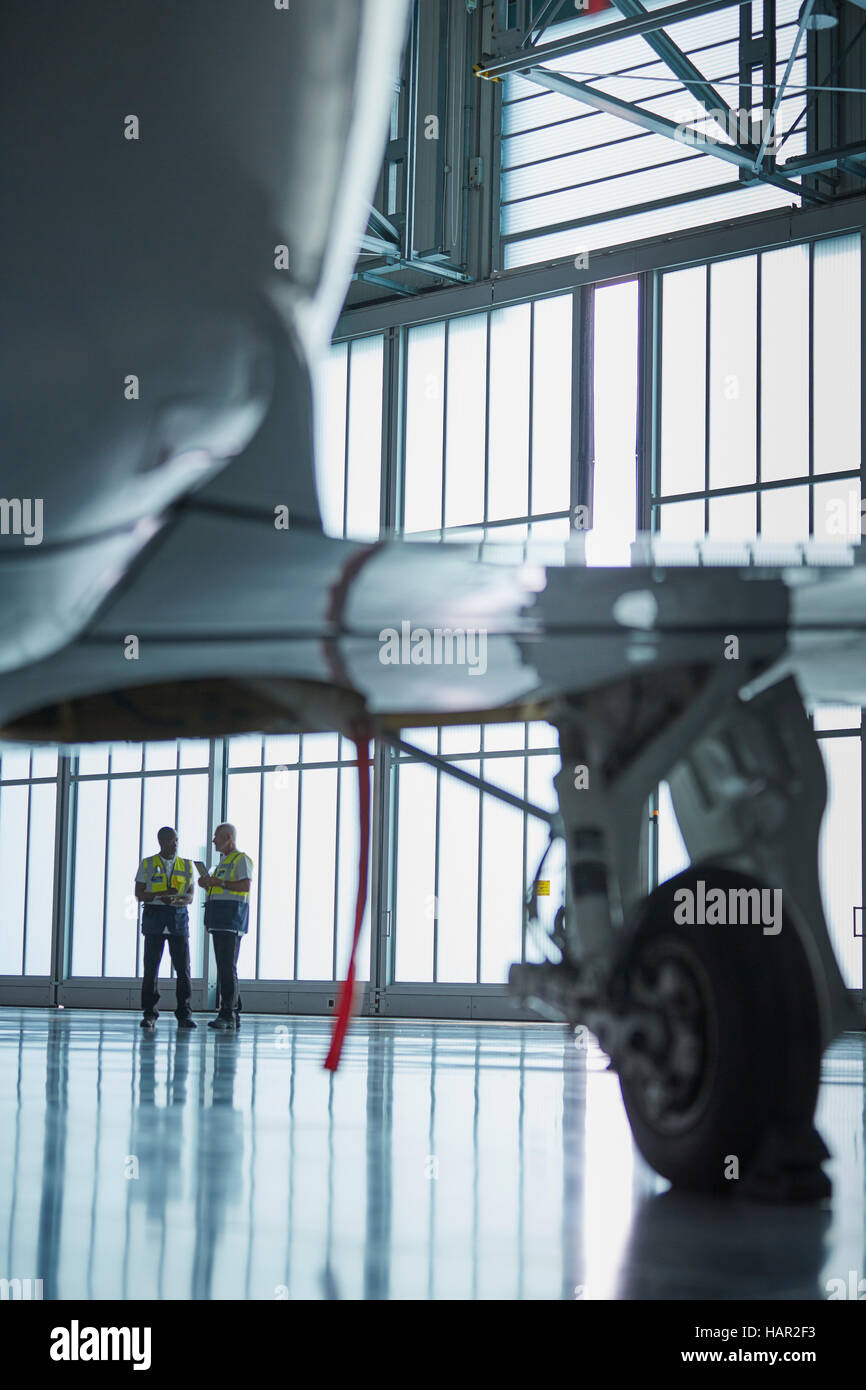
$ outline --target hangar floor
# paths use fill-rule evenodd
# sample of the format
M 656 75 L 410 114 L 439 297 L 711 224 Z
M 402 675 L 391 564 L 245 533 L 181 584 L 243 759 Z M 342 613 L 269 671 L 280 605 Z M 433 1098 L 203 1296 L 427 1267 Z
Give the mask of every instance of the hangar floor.
M 834 1200 L 824 1209 L 772 1208 L 678 1196 L 643 1163 L 633 1148 L 616 1081 L 598 1050 L 576 1048 L 571 1034 L 554 1025 L 355 1020 L 336 1078 L 322 1070 L 331 1020 L 306 1017 L 245 1016 L 240 1034 L 214 1034 L 199 1015 L 197 1032 L 178 1032 L 173 1015 L 162 1015 L 154 1035 L 144 1034 L 131 1013 L 3 1008 L 0 1019 L 0 1278 L 41 1279 L 45 1299 L 411 1299 L 822 1298 L 864 1277 L 864 1152 L 866 1035 L 847 1034 L 827 1053 L 817 1124 L 833 1154 Z

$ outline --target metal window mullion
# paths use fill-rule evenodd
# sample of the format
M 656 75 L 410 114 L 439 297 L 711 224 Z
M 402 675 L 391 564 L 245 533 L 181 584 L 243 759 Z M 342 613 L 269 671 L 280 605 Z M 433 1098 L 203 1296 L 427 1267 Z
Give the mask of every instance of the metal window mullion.
M 262 842 L 264 815 L 264 789 L 265 773 L 262 766 L 259 773 L 259 815 L 257 847 L 256 908 L 256 940 L 255 963 L 255 980 L 260 980 L 260 965 L 262 930 L 262 915 L 261 911 L 262 899 L 261 887 L 262 883 L 262 869 L 263 859 Z M 264 761 L 264 749 L 262 744 L 262 764 Z
M 440 830 L 441 808 L 441 772 L 437 768 L 436 775 L 434 857 L 434 897 L 433 936 L 433 955 L 432 984 L 438 983 L 439 907 Z M 437 754 L 442 757 L 441 743 L 442 727 L 437 730 Z
M 482 910 L 483 900 L 482 884 L 483 862 L 483 819 L 484 793 L 478 792 L 478 831 L 477 864 L 476 919 L 476 968 L 475 977 L 476 983 L 481 983 L 482 923 Z M 482 778 L 484 775 L 483 740 L 484 725 L 480 729 L 479 767 Z
M 71 755 L 59 755 L 55 809 L 54 886 L 51 940 L 51 1005 L 59 1004 L 59 988 L 65 973 L 71 950 L 69 937 L 70 923 L 69 902 L 71 816 L 70 812 L 71 790 Z
M 639 533 L 651 530 L 653 514 L 652 502 L 656 489 L 658 450 L 658 312 L 657 293 L 660 289 L 660 277 L 653 271 L 642 273 L 638 280 L 638 395 L 636 417 L 636 528 Z
M 140 790 L 139 801 L 139 864 L 143 859 L 144 800 L 145 796 L 144 748 L 142 744 L 141 755 L 141 764 L 138 776 Z M 136 915 L 136 938 L 135 967 L 136 979 L 139 978 L 141 966 L 140 954 L 141 950 L 141 933 L 138 913 L 144 909 L 138 907 Z
M 108 882 L 110 838 L 111 786 L 111 778 L 107 776 L 106 781 L 105 839 L 103 878 L 102 940 L 101 945 L 101 962 L 100 977 L 105 979 L 106 945 L 108 898 Z
M 299 910 L 300 900 L 301 840 L 302 816 L 303 758 L 303 734 L 299 734 L 299 758 L 297 802 L 296 843 L 294 929 L 293 952 L 292 979 L 297 982 L 298 976 L 298 959 L 300 914 Z
M 521 926 L 521 964 L 526 964 L 526 945 L 527 911 L 525 897 L 527 885 L 528 861 L 528 829 L 529 817 L 528 812 L 524 810 L 523 817 L 522 851 Z M 528 804 L 529 794 L 529 726 L 527 722 L 524 727 L 523 788 L 523 801 Z
M 503 93 L 504 83 L 492 83 L 493 90 L 491 120 L 492 128 L 491 173 L 491 195 L 489 201 L 490 234 L 489 238 L 490 254 L 490 272 L 497 275 L 502 269 L 501 192 L 502 158 Z
M 22 932 L 21 963 L 21 974 L 23 978 L 26 974 L 26 956 L 28 913 L 29 883 L 29 864 L 32 786 L 28 780 L 27 805 L 25 821 L 24 874 L 24 894 Z M 31 750 L 28 765 L 29 770 L 32 774 L 33 755 Z
M 864 738 L 864 720 L 866 720 L 866 706 L 861 711 L 861 727 L 859 731 L 860 747 L 861 807 L 861 905 L 866 903 L 866 738 Z M 866 929 L 863 928 L 861 942 L 861 999 L 866 1001 Z M 866 916 L 866 912 L 860 916 Z
M 712 267 L 708 264 L 705 269 L 706 282 L 705 289 L 705 404 L 704 417 L 705 439 L 705 469 L 704 482 L 705 490 L 704 513 L 704 535 L 708 537 L 710 529 L 710 477 L 711 401 L 711 277 Z
M 866 726 L 866 708 L 860 712 L 860 903 L 866 903 L 866 738 L 862 736 Z M 866 239 L 860 231 L 860 382 L 862 382 L 863 365 L 866 361 Z M 863 443 L 866 439 L 866 393 L 860 385 L 860 545 L 866 545 L 866 539 L 863 535 L 863 502 L 866 498 L 866 458 L 863 454 Z M 863 929 L 860 947 L 860 998 L 866 999 L 866 929 Z M 808 416 L 812 419 L 812 408 Z
M 491 365 L 492 321 L 492 311 L 488 311 L 486 315 L 485 410 L 484 480 L 484 492 L 482 525 L 485 540 L 487 533 L 486 526 L 489 513 L 490 447 Z
M 351 430 L 351 364 L 354 342 L 347 342 L 346 368 L 346 395 L 344 455 L 343 491 L 342 502 L 342 537 L 347 539 L 348 511 L 349 461 L 349 445 Z
M 708 490 L 702 489 L 684 493 L 665 494 L 656 500 L 666 504 L 696 500 L 713 499 L 730 496 L 738 496 L 755 492 L 755 486 L 752 482 L 725 487 L 716 487 Z M 778 479 L 764 480 L 761 485 L 763 492 L 786 489 L 793 486 L 809 486 L 808 474 Z M 816 475 L 816 481 L 840 481 L 860 477 L 860 468 L 833 471 Z
M 762 493 L 761 470 L 762 430 L 762 332 L 763 290 L 762 267 L 763 256 L 759 253 L 756 257 L 756 325 L 755 348 L 755 376 L 756 386 L 755 409 L 755 432 L 756 466 L 755 480 L 756 496 L 756 536 L 760 538 L 762 531 Z
M 808 403 L 808 535 L 814 537 L 814 358 L 814 266 L 815 244 L 813 240 L 809 245 L 808 306 L 808 354 L 809 368 Z
M 391 897 L 388 868 L 391 834 L 388 799 L 389 787 L 392 773 L 387 760 L 388 748 L 378 738 L 373 744 L 371 806 L 370 922 L 369 988 L 373 995 L 385 986 L 388 977 L 387 951 L 388 947 L 387 922 L 391 904 Z M 393 913 L 391 919 L 393 933 Z
M 338 765 L 336 769 L 335 833 L 335 843 L 333 873 L 334 898 L 332 919 L 333 923 L 332 946 L 332 974 L 331 978 L 334 983 L 338 980 L 337 965 L 338 918 L 339 898 L 339 891 L 338 876 L 340 857 L 340 842 L 342 790 L 342 767 Z M 338 754 L 342 749 L 342 735 L 338 735 Z
M 528 440 L 527 463 L 527 518 L 532 516 L 533 453 L 535 378 L 535 318 L 536 300 L 531 300 L 530 305 L 528 406 Z M 527 542 L 528 544 L 531 529 L 528 524 L 527 529 Z M 524 547 L 524 558 L 526 552 Z
M 573 351 L 572 364 L 571 516 L 573 529 L 575 506 L 581 505 L 587 508 L 589 529 L 593 526 L 594 492 L 594 352 L 595 285 L 587 284 L 576 288 L 574 299 L 576 330 L 572 336 Z
M 439 539 L 444 541 L 446 491 L 448 396 L 449 368 L 450 330 L 451 319 L 445 319 L 444 324 L 442 413 L 441 470 L 440 520 Z

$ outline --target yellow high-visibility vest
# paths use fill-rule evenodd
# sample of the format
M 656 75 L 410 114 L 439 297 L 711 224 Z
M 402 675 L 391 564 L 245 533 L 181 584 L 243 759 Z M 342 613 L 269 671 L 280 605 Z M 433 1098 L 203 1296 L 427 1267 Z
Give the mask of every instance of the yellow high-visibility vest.
M 241 892 L 232 887 L 230 876 L 232 866 L 243 856 L 241 851 L 236 850 L 229 853 L 217 866 L 213 871 L 211 877 L 217 877 L 224 880 L 225 886 L 207 888 L 207 899 L 225 897 L 240 902 L 249 902 L 249 891 Z
M 170 879 L 167 878 L 166 871 L 160 854 L 144 858 L 147 879 L 144 886 L 146 890 L 159 894 L 171 893 L 177 896 L 185 896 L 191 891 L 193 880 L 193 862 L 176 856 Z

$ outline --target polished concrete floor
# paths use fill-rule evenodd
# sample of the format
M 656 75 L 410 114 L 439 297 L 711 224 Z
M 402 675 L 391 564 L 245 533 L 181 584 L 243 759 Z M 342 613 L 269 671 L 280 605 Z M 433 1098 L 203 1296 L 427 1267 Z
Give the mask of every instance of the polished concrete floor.
M 322 1068 L 331 1022 L 322 1018 L 248 1017 L 239 1035 L 214 1035 L 200 1015 L 197 1032 L 179 1033 L 172 1015 L 162 1015 L 155 1035 L 142 1034 L 136 1014 L 1 1008 L 0 1013 L 0 1278 L 41 1279 L 45 1299 L 420 1299 L 821 1298 L 864 1277 L 865 1036 L 843 1036 L 826 1056 L 817 1123 L 833 1153 L 834 1200 L 825 1209 L 770 1208 L 681 1197 L 646 1167 L 633 1148 L 616 1081 L 599 1052 L 576 1049 L 567 1031 L 548 1024 L 478 1024 L 356 1019 L 335 1078 Z

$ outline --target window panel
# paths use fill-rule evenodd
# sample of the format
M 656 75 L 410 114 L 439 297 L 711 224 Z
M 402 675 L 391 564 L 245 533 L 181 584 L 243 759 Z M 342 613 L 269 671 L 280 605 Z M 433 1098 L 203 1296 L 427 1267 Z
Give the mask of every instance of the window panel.
M 858 468 L 860 464 L 860 235 L 817 242 L 814 248 L 813 388 L 814 392 L 814 468 L 816 473 Z
M 209 762 L 210 750 L 210 742 L 206 739 L 185 739 L 178 742 L 180 768 L 206 768 Z
M 31 750 L 27 748 L 21 749 L 7 748 L 3 753 L 0 762 L 0 773 L 4 781 L 17 780 L 25 780 L 30 777 L 31 759 Z
M 730 486 L 756 481 L 756 321 L 757 305 L 756 256 L 718 262 L 711 267 L 710 296 L 711 309 L 709 398 L 710 416 L 710 449 L 709 478 L 711 487 Z
M 564 861 L 561 840 L 551 847 L 544 865 L 543 878 L 550 880 L 550 896 L 538 898 L 539 925 L 537 930 L 541 937 L 547 936 L 552 929 L 555 913 L 564 896 Z M 553 779 L 560 770 L 561 762 L 559 756 L 536 755 L 528 759 L 527 772 L 527 799 L 543 809 L 556 810 L 557 804 Z M 534 875 L 548 842 L 549 834 L 546 824 L 529 815 L 526 819 L 527 877 Z M 525 960 L 534 963 L 545 959 L 543 947 L 527 935 Z
M 260 979 L 289 979 L 293 977 L 294 957 L 299 772 L 285 768 L 264 774 L 264 804 L 260 850 L 261 862 L 260 945 Z
M 26 851 L 29 793 L 28 786 L 5 786 L 0 789 L 0 876 L 3 882 L 3 919 L 0 934 L 0 974 L 19 975 L 22 969 L 25 896 L 25 876 L 21 868 L 27 861 Z
M 411 328 L 408 334 L 406 401 L 406 424 L 404 498 L 404 529 L 409 532 L 441 527 L 442 521 L 442 442 L 443 436 L 445 323 L 435 323 Z
M 250 855 L 253 860 L 253 872 L 249 902 L 249 928 L 242 945 L 238 963 L 238 975 L 251 979 L 256 977 L 256 946 L 258 934 L 258 875 L 260 855 L 259 840 L 260 793 L 262 774 L 258 772 L 235 772 L 228 776 L 227 818 L 237 829 L 237 849 Z M 216 850 L 211 848 L 211 859 L 214 864 L 219 860 Z
M 535 301 L 533 337 L 532 484 L 531 509 L 533 514 L 569 510 L 571 479 L 572 295 Z
M 809 539 L 809 489 L 805 486 L 789 488 L 771 489 L 761 493 L 761 517 L 760 534 L 764 539 L 784 541 L 803 541 Z
M 594 466 L 593 527 L 586 539 L 587 562 L 591 564 L 628 565 L 636 530 L 636 494 L 637 320 L 638 289 L 636 279 L 595 291 Z
M 168 741 L 145 743 L 145 752 L 144 765 L 146 771 L 165 770 L 171 770 L 177 768 L 177 743 Z
M 663 883 L 674 877 L 688 867 L 690 862 L 689 854 L 682 836 L 672 801 L 669 784 L 664 780 L 658 787 L 657 845 L 658 860 L 657 871 L 658 883 Z
M 819 705 L 813 710 L 814 730 L 852 729 L 861 727 L 861 709 L 847 705 Z
M 81 746 L 78 753 L 78 771 L 80 775 L 104 774 L 108 772 L 109 760 L 109 744 L 86 744 Z
M 343 536 L 346 450 L 346 421 L 348 344 L 342 343 L 331 348 L 316 378 L 318 401 L 317 417 L 321 446 L 317 451 L 317 492 L 323 527 L 327 534 L 339 537 Z
M 819 483 L 814 486 L 814 535 L 816 539 L 857 545 L 861 541 L 860 490 L 860 478 L 852 478 Z
M 340 739 L 336 733 L 324 733 L 308 734 L 304 733 L 302 747 L 302 757 L 304 764 L 328 762 L 337 762 L 340 756 Z M 354 756 L 354 751 L 349 755 Z
M 250 767 L 260 767 L 262 760 L 262 736 L 259 734 L 235 736 L 228 740 L 228 764 L 229 768 Z
M 656 508 L 659 524 L 659 533 L 665 540 L 688 540 L 703 539 L 705 532 L 704 520 L 705 516 L 704 502 L 700 499 L 685 502 L 668 504 Z
M 381 336 L 357 340 L 352 343 L 349 379 L 348 434 L 348 481 L 346 503 L 346 535 L 353 539 L 374 541 L 379 535 L 383 375 L 383 340 Z
M 78 783 L 76 798 L 76 835 L 74 865 L 72 931 L 72 976 L 97 976 L 101 975 L 106 828 L 107 781 L 95 781 Z
M 417 763 L 401 762 L 399 766 L 397 836 L 395 979 L 399 981 L 428 982 L 433 979 L 433 940 L 435 909 L 436 774 L 431 767 Z
M 770 481 L 807 474 L 809 464 L 809 246 L 800 245 L 764 254 L 761 259 L 761 479 Z
M 143 780 L 143 807 L 142 852 L 145 856 L 159 853 L 158 830 L 164 827 L 176 828 L 176 803 L 177 779 L 173 777 L 157 777 Z
M 708 536 L 715 541 L 739 541 L 755 539 L 756 533 L 756 494 L 751 492 L 713 498 L 710 500 Z
M 110 769 L 112 773 L 140 772 L 142 765 L 143 746 L 139 744 L 113 744 L 110 751 Z
M 521 722 L 509 723 L 488 723 L 482 726 L 484 751 L 524 751 L 526 725 Z M 495 775 L 495 770 L 500 760 L 486 762 L 485 777 L 490 778 Z
M 302 774 L 299 901 L 298 920 L 298 980 L 329 980 L 333 979 L 334 902 L 335 890 L 337 769 L 327 768 L 306 771 Z
M 438 946 L 436 978 L 441 982 L 471 982 L 475 980 L 477 967 L 476 954 L 478 874 L 479 793 L 474 789 L 444 774 L 440 783 Z M 479 774 L 479 763 L 471 761 L 459 765 L 476 778 Z
M 35 785 L 30 789 L 28 874 L 27 879 L 27 917 L 24 970 L 26 975 L 50 975 L 51 934 L 54 894 L 55 837 L 57 792 L 56 784 Z M 0 803 L 4 793 L 0 788 Z
M 299 736 L 295 734 L 287 734 L 285 735 L 266 736 L 264 740 L 264 751 L 263 760 L 265 765 L 288 765 L 297 764 L 299 760 Z
M 337 978 L 344 979 L 347 971 L 353 935 L 358 878 L 359 854 L 359 825 L 358 770 L 354 767 L 340 769 L 339 851 L 337 870 L 337 945 L 336 968 Z M 370 905 L 368 897 L 356 961 L 356 978 L 362 982 L 370 979 Z
M 522 812 L 485 795 L 483 805 L 480 980 L 487 983 L 505 983 L 510 966 L 521 959 L 522 906 L 524 889 L 523 872 L 523 849 L 524 817 Z M 523 797 L 524 761 L 522 757 L 489 759 L 482 765 L 482 775 L 518 796 Z M 520 729 L 522 734 L 523 725 L 502 727 Z
M 530 368 L 529 351 L 530 308 L 527 304 L 493 311 L 491 315 L 489 444 L 487 517 L 491 520 L 502 520 L 528 515 L 529 377 Z
M 105 976 L 136 976 L 136 935 L 139 928 L 139 914 L 134 895 L 134 881 L 141 857 L 139 841 L 142 785 L 140 780 L 122 778 L 110 782 L 108 814 L 109 818 L 108 843 L 107 847 Z
M 487 335 L 487 314 L 457 318 L 451 321 L 448 330 L 448 373 L 446 445 L 445 526 L 467 525 L 484 519 L 484 499 Z M 436 500 L 431 497 L 426 515 L 436 517 Z M 433 459 L 430 485 L 433 490 L 438 473 Z
M 190 774 L 179 778 L 177 828 L 179 839 L 179 853 L 185 858 L 210 864 L 216 857 L 215 851 L 208 838 L 208 776 L 204 774 Z M 203 923 L 204 890 L 198 887 L 198 875 L 193 864 L 194 898 L 189 910 L 190 950 L 191 969 L 194 976 L 200 976 L 202 969 Z
M 705 382 L 706 360 L 706 266 L 666 274 L 663 278 L 661 432 L 661 493 L 667 495 L 703 490 L 705 483 Z M 672 524 L 669 516 L 664 524 Z
M 56 778 L 58 773 L 58 752 L 56 748 L 34 748 L 32 751 L 31 776 L 35 778 L 49 777 Z
M 862 838 L 861 813 L 860 738 L 819 738 L 819 743 L 827 771 L 828 789 L 827 804 L 819 839 L 819 862 L 822 896 L 831 939 L 847 988 L 862 989 L 862 940 L 853 936 L 853 908 L 862 902 Z

